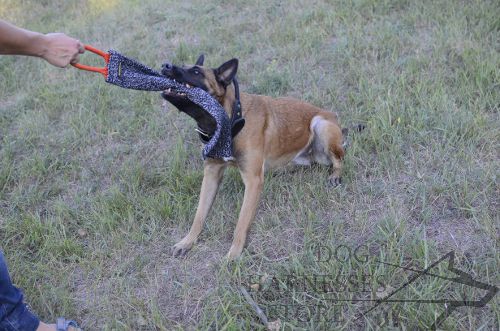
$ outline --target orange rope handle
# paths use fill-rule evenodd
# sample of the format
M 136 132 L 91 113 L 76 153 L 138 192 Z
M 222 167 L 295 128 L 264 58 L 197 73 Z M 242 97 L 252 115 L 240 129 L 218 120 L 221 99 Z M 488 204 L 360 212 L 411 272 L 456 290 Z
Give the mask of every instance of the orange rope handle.
M 101 73 L 104 77 L 106 79 L 107 77 L 108 69 L 107 67 L 101 68 L 94 67 L 82 65 L 78 63 L 71 63 L 72 66 L 82 70 L 97 72 Z M 97 49 L 90 46 L 84 44 L 85 49 L 103 57 L 107 64 L 109 61 L 110 53 L 108 52 L 103 52 Z

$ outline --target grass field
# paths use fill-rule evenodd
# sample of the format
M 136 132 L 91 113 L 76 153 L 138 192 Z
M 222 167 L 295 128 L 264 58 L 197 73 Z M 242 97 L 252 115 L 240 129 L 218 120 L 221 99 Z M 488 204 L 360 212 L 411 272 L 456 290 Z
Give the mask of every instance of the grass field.
M 30 309 L 48 323 L 61 315 L 73 319 L 88 330 L 267 330 L 240 290 L 243 285 L 271 322 L 280 320 L 282 330 L 419 330 L 428 327 L 449 305 L 421 300 L 481 300 L 486 291 L 426 274 L 398 291 L 414 275 L 453 250 L 456 267 L 483 283 L 500 286 L 500 2 L 496 0 L 472 1 L 324 0 L 168 1 L 151 0 L 0 0 L 0 18 L 19 26 L 44 33 L 63 32 L 101 50 L 114 49 L 158 70 L 164 60 L 179 65 L 193 63 L 204 52 L 206 65 L 215 67 L 235 56 L 240 60 L 238 78 L 242 92 L 295 97 L 337 114 L 342 125 L 366 124 L 365 132 L 351 136 L 344 164 L 342 185 L 334 189 L 325 185 L 329 169 L 317 165 L 288 175 L 268 173 L 257 212 L 242 258 L 231 264 L 225 260 L 245 190 L 237 169 L 228 170 L 200 239 L 185 259 L 172 258 L 169 249 L 187 233 L 194 217 L 202 176 L 201 152 L 194 121 L 162 100 L 159 93 L 126 90 L 105 83 L 101 75 L 71 69 L 57 69 L 36 58 L 0 56 L 0 242 L 15 285 L 22 289 Z M 500 293 L 484 307 L 458 307 L 442 325 L 439 330 L 500 330 Z M 429 270 L 432 274 L 453 277 L 446 260 Z M 102 66 L 100 59 L 87 52 L 81 62 Z M 395 294 L 371 312 L 366 311 L 393 290 Z

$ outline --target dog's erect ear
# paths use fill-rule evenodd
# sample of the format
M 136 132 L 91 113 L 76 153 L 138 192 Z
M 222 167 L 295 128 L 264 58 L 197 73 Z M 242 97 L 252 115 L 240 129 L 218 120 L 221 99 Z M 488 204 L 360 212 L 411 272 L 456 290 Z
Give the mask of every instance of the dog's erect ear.
M 194 64 L 198 66 L 203 66 L 204 60 L 204 54 L 201 54 L 196 63 Z
M 238 68 L 238 59 L 234 58 L 222 64 L 219 68 L 215 69 L 214 70 L 215 75 L 217 80 L 222 84 L 227 87 L 231 83 L 235 76 L 237 72 Z

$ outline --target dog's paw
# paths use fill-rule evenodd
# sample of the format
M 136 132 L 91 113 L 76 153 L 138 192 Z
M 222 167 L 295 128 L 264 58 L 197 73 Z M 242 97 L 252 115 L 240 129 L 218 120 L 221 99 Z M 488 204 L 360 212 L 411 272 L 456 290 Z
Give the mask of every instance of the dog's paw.
M 333 188 L 334 188 L 341 184 L 341 177 L 334 177 L 330 178 L 330 182 L 329 180 L 331 186 L 333 186 Z
M 243 245 L 239 246 L 235 245 L 232 245 L 227 255 L 227 258 L 231 261 L 232 261 L 240 257 L 243 250 Z
M 193 243 L 188 242 L 184 239 L 183 239 L 172 247 L 172 254 L 174 257 L 178 257 L 180 258 L 185 257 L 192 247 Z
M 186 256 L 190 249 L 180 248 L 174 245 L 172 248 L 172 255 L 173 257 L 182 258 Z

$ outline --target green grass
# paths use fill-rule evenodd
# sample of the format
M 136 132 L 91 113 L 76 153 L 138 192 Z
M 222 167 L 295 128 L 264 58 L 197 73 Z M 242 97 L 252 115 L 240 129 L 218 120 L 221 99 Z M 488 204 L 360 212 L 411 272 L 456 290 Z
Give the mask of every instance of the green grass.
M 283 330 L 417 330 L 429 325 L 444 311 L 444 305 L 410 302 L 386 303 L 358 320 L 354 320 L 374 303 L 356 301 L 340 303 L 332 299 L 371 299 L 403 284 L 414 274 L 376 261 L 422 270 L 447 253 L 455 250 L 457 267 L 483 283 L 500 285 L 500 34 L 497 1 L 304 1 L 172 1 L 80 0 L 26 1 L 0 0 L 0 17 L 22 27 L 46 33 L 63 32 L 99 49 L 114 49 L 159 70 L 165 60 L 178 65 L 192 63 L 204 52 L 207 65 L 215 67 L 235 56 L 240 60 L 238 78 L 242 92 L 295 97 L 336 113 L 342 125 L 366 124 L 366 132 L 351 137 L 344 163 L 342 185 L 335 190 L 325 185 L 328 169 L 318 165 L 289 174 L 268 174 L 243 258 L 229 265 L 225 259 L 245 189 L 236 169 L 228 170 L 201 237 L 185 260 L 170 257 L 170 247 L 186 234 L 194 216 L 203 175 L 199 141 L 192 120 L 161 99 L 159 93 L 125 90 L 105 83 L 101 76 L 72 69 L 59 70 L 35 58 L 0 56 L 0 242 L 15 285 L 22 289 L 30 309 L 48 323 L 61 315 L 74 319 L 87 330 L 262 330 L 266 329 L 240 291 L 240 285 L 259 284 L 260 291 L 249 292 L 271 321 L 281 320 Z M 439 298 L 479 300 L 485 292 L 426 275 L 392 298 L 430 300 Z M 459 307 L 442 326 L 441 330 L 500 330 L 500 294 L 482 308 Z M 360 262 L 350 255 L 319 263 L 313 245 L 321 244 L 333 250 L 343 244 L 353 251 L 362 244 L 368 247 L 369 259 Z M 332 290 L 322 294 L 308 282 L 321 274 L 333 278 Z M 81 62 L 101 66 L 99 58 L 87 52 Z M 444 263 L 432 272 L 451 277 Z M 322 318 L 314 314 L 319 303 Z M 293 314 L 282 308 L 293 306 Z

